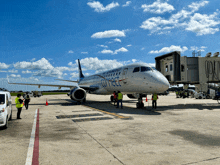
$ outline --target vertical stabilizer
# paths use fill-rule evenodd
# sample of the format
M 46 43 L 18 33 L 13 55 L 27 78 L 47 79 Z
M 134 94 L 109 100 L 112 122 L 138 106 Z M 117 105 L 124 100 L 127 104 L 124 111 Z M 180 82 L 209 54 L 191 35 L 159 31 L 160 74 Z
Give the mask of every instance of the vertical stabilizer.
M 79 80 L 83 79 L 84 77 L 84 75 L 83 75 L 80 63 L 80 60 L 78 58 L 78 62 L 79 74 Z

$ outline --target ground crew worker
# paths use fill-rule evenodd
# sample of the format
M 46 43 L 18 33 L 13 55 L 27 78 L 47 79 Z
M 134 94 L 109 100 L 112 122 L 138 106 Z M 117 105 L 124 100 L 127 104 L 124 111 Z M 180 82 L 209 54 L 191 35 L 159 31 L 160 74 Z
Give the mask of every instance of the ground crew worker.
M 176 98 L 178 98 L 178 91 L 176 91 Z
M 158 96 L 155 92 L 152 96 L 152 108 L 155 108 L 156 110 L 157 106 L 157 102 Z
M 113 92 L 114 105 L 114 107 L 117 102 L 117 96 L 118 98 L 116 91 Z
M 15 98 L 15 102 L 17 110 L 18 110 L 17 113 L 17 119 L 21 119 L 20 116 L 22 109 L 23 105 L 23 101 L 21 98 L 20 100 L 21 94 L 17 94 L 17 97 Z
M 123 109 L 122 101 L 123 97 L 123 94 L 119 91 L 118 90 L 118 95 L 117 100 L 118 98 L 117 103 L 117 107 L 115 108 L 119 108 L 119 102 L 121 102 L 121 108 Z
M 28 110 L 28 106 L 30 101 L 30 97 L 29 96 L 27 92 L 24 99 L 25 99 L 25 102 L 24 102 L 26 110 Z

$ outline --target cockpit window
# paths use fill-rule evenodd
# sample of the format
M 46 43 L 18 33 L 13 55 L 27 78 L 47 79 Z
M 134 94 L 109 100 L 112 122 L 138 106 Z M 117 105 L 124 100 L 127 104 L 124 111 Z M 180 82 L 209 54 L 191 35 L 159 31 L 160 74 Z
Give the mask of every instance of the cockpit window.
M 135 72 L 139 72 L 140 70 L 139 66 L 138 68 L 137 66 L 135 69 L 134 67 L 133 74 Z
M 154 70 L 158 70 L 154 67 L 150 67 Z
M 141 73 L 142 72 L 153 70 L 149 67 L 143 67 L 142 65 L 141 69 Z
M 5 95 L 4 94 L 0 94 L 0 104 L 4 104 L 5 102 Z

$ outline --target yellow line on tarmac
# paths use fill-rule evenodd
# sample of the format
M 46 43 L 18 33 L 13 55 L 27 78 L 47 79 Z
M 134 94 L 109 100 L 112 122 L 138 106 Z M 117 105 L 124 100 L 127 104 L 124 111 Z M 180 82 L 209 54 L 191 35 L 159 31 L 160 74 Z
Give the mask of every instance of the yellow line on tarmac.
M 91 107 L 84 105 L 82 106 L 84 106 L 94 110 L 102 112 L 106 114 L 114 116 L 121 119 L 132 119 L 132 117 L 128 117 L 116 114 L 117 113 L 113 113 L 102 110 Z

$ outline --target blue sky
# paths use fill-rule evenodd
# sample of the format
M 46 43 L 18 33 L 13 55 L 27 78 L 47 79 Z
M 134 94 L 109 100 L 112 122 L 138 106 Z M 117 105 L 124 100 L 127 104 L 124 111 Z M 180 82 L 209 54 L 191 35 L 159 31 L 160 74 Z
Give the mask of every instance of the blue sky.
M 202 56 L 209 52 L 213 53 L 219 51 L 220 39 L 219 27 L 220 25 L 219 10 L 220 2 L 217 0 L 206 1 L 206 0 L 197 1 L 187 0 L 147 0 L 149 1 L 135 0 L 128 1 L 126 0 L 114 1 L 110 0 L 100 1 L 82 0 L 78 1 L 72 0 L 40 0 L 36 1 L 18 0 L 9 0 L 1 2 L 0 8 L 1 35 L 0 48 L 0 64 L 1 86 L 10 90 L 22 89 L 23 90 L 33 90 L 36 88 L 8 85 L 5 77 L 9 76 L 10 81 L 17 82 L 46 83 L 61 83 L 53 80 L 57 78 L 76 80 L 78 79 L 78 72 L 76 62 L 77 59 L 81 59 L 83 71 L 85 75 L 90 75 L 97 72 L 135 62 L 139 62 L 154 63 L 156 56 L 162 55 L 172 51 L 181 51 L 181 55 L 192 56 L 192 50 L 201 51 Z M 47 87 L 41 89 L 56 89 Z

